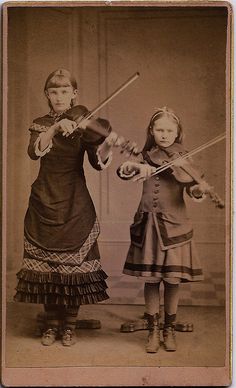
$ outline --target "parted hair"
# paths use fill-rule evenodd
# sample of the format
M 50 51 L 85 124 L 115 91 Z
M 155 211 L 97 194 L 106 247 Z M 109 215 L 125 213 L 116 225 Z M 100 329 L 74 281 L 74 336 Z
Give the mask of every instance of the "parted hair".
M 44 88 L 44 92 L 47 98 L 47 93 L 46 93 L 49 88 L 53 88 L 71 86 L 75 90 L 79 89 L 78 88 L 76 79 L 74 77 L 68 70 L 60 68 L 50 73 L 46 80 Z M 75 99 L 72 99 L 71 103 L 71 107 L 75 105 Z M 51 109 L 52 107 L 50 102 L 48 98 L 48 103 L 50 107 Z
M 153 134 L 152 135 L 152 130 L 156 121 L 161 118 L 165 116 L 169 118 L 177 124 L 178 132 L 177 138 L 175 140 L 176 143 L 178 143 L 182 144 L 183 140 L 183 131 L 181 123 L 179 117 L 175 114 L 173 110 L 165 106 L 166 107 L 159 108 L 152 116 L 149 123 L 147 130 L 147 135 L 145 144 L 143 148 L 143 151 L 147 151 L 151 149 L 152 147 L 156 145 Z

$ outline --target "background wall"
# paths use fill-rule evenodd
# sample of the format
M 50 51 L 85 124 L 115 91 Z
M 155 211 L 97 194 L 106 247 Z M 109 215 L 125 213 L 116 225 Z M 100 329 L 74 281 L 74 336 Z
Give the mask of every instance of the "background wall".
M 185 144 L 188 149 L 195 148 L 226 130 L 226 38 L 227 16 L 225 7 L 180 8 L 144 7 L 13 7 L 9 9 L 8 30 L 8 79 L 7 176 L 7 265 L 10 274 L 14 274 L 20 267 L 23 249 L 23 221 L 30 191 L 30 185 L 37 175 L 38 163 L 30 160 L 26 154 L 29 135 L 27 130 L 33 118 L 44 115 L 48 109 L 43 93 L 44 82 L 49 73 L 59 67 L 69 68 L 75 75 L 79 84 L 79 102 L 92 109 L 135 72 L 140 71 L 140 77 L 98 114 L 110 120 L 115 131 L 142 146 L 145 140 L 145 130 L 151 116 L 158 107 L 166 105 L 174 109 L 181 119 L 185 133 Z M 129 243 L 129 227 L 140 198 L 141 185 L 121 181 L 116 175 L 116 168 L 125 158 L 115 149 L 112 166 L 101 174 L 94 171 L 86 164 L 86 175 L 91 194 L 94 200 L 101 224 L 100 246 L 104 269 L 110 274 L 112 302 L 132 302 L 132 287 L 137 302 L 142 299 L 142 287 L 137 294 L 137 284 L 133 285 L 133 279 L 121 276 L 122 269 Z M 194 224 L 195 238 L 208 283 L 186 285 L 182 295 L 182 303 L 224 304 L 225 246 L 225 211 L 215 209 L 209 198 L 199 205 L 186 198 Z M 208 150 L 198 154 L 196 159 L 206 173 L 207 180 L 212 183 L 221 197 L 225 198 L 225 142 L 221 142 Z

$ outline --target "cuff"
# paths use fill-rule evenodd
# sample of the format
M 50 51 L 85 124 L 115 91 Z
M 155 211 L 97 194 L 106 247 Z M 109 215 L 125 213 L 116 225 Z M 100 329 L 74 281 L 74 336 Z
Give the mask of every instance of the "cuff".
M 39 149 L 39 145 L 41 138 L 42 133 L 41 132 L 35 142 L 34 146 L 35 148 L 35 152 L 36 156 L 41 157 L 45 155 L 46 153 L 50 152 L 51 149 L 53 144 L 52 145 L 52 141 L 51 139 L 47 147 L 42 151 Z
M 198 197 L 194 196 L 193 192 L 194 188 L 195 188 L 199 185 L 193 185 L 195 186 L 191 186 L 189 190 L 190 197 L 192 198 L 194 202 L 198 202 L 198 203 L 203 201 L 206 197 L 206 194 L 203 193 L 201 196 L 202 197 Z
M 119 174 L 120 178 L 129 179 L 136 175 L 137 172 L 134 170 L 130 173 L 125 173 L 124 174 L 123 169 L 122 165 L 121 165 L 118 170 L 118 176 Z
M 98 160 L 98 164 L 102 170 L 106 168 L 111 164 L 112 158 L 112 151 L 110 150 L 108 154 L 107 158 L 104 163 L 103 161 L 102 161 L 100 153 L 100 145 L 97 150 L 96 155 Z

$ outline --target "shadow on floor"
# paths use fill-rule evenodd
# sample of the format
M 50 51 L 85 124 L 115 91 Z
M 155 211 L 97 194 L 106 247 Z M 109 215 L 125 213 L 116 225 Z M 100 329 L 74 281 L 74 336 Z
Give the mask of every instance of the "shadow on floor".
M 166 352 L 162 346 L 156 354 L 147 354 L 144 349 L 148 331 L 143 330 L 132 333 L 120 333 L 120 325 L 127 321 L 141 318 L 145 307 L 136 305 L 111 305 L 105 304 L 82 306 L 78 319 L 99 319 L 102 325 L 101 329 L 83 329 L 77 330 L 77 343 L 70 348 L 65 347 L 58 341 L 48 348 L 41 345 L 40 338 L 36 334 L 36 314 L 42 311 L 42 307 L 37 305 L 20 303 L 7 303 L 6 340 L 6 367 L 34 367 L 97 366 L 223 366 L 225 362 L 225 312 L 223 307 L 215 307 L 179 306 L 178 321 L 188 321 L 194 324 L 194 332 L 176 332 L 177 352 Z

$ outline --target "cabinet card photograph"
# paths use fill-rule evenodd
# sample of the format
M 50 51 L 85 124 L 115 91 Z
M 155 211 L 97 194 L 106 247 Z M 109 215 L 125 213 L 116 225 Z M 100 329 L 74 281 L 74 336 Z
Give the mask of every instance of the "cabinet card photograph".
M 232 300 L 231 185 L 232 171 L 232 5 L 223 1 L 161 1 L 111 1 L 33 2 L 8 1 L 2 5 L 3 27 L 2 53 L 3 83 L 2 247 L 2 384 L 7 387 L 58 386 L 229 386 L 231 382 Z

